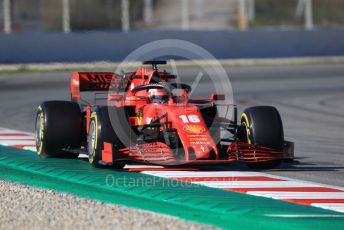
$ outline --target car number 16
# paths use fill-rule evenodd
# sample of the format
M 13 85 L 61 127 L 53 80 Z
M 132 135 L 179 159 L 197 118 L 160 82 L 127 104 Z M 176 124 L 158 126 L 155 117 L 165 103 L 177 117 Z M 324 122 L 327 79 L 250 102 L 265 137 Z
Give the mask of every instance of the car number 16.
M 179 117 L 183 122 L 184 123 L 196 123 L 200 122 L 200 117 L 199 119 L 198 115 L 180 115 Z

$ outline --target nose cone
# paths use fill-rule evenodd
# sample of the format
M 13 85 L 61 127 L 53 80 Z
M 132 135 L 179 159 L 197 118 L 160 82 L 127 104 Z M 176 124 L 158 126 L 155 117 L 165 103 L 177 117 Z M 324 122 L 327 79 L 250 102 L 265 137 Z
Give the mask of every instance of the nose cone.
M 217 159 L 217 148 L 211 135 L 203 119 L 202 115 L 199 110 L 196 106 L 187 106 L 185 107 L 178 107 L 174 108 L 169 111 L 168 118 L 171 119 L 173 128 L 177 129 L 178 135 L 183 145 L 185 152 L 185 157 L 187 160 L 210 159 Z
M 210 145 L 201 144 L 197 145 L 197 144 L 190 147 L 188 149 L 189 160 L 213 160 L 217 159 L 217 149 L 213 149 Z

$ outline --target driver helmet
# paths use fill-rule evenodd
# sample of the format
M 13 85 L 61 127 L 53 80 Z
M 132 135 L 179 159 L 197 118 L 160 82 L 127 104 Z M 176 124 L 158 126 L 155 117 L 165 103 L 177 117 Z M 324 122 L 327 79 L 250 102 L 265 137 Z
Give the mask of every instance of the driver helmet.
M 150 103 L 154 103 L 163 104 L 167 103 L 169 99 L 169 94 L 166 90 L 160 89 L 150 89 L 148 92 L 148 96 Z

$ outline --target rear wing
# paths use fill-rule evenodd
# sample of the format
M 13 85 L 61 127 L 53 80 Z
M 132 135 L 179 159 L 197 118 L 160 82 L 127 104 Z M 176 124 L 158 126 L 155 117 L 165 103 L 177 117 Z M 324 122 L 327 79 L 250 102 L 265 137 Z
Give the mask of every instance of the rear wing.
M 74 72 L 70 82 L 71 99 L 74 101 L 80 99 L 80 92 L 87 91 L 107 91 L 110 89 L 117 89 L 122 90 L 126 88 L 128 84 L 128 78 L 116 74 L 112 72 Z

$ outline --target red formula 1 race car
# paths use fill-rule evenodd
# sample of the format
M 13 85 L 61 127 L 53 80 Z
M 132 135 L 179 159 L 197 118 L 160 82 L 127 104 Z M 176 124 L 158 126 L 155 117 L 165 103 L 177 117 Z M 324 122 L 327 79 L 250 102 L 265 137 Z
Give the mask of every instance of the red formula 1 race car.
M 239 121 L 237 119 L 237 107 L 233 105 L 224 105 L 219 103 L 224 99 L 224 95 L 218 94 L 211 94 L 208 99 L 188 98 L 192 89 L 189 85 L 175 82 L 176 76 L 164 71 L 158 71 L 157 64 L 166 64 L 166 61 L 148 61 L 143 63 L 152 65 L 152 69 L 139 67 L 136 72 L 130 72 L 120 75 L 109 72 L 75 72 L 70 80 L 71 94 L 71 101 L 47 101 L 38 106 L 35 130 L 37 151 L 38 155 L 48 157 L 77 157 L 80 153 L 88 155 L 89 162 L 96 167 L 108 166 L 121 169 L 125 164 L 136 163 L 162 165 L 198 165 L 225 164 L 235 161 L 242 161 L 252 168 L 275 168 L 284 160 L 289 160 L 293 158 L 293 143 L 284 140 L 282 121 L 278 111 L 274 107 L 266 106 L 250 107 L 243 112 Z M 219 116 L 218 106 L 225 106 L 233 110 L 234 119 Z M 81 95 L 86 94 L 91 95 L 94 102 L 89 102 Z M 221 138 L 223 132 L 227 133 L 227 138 Z

